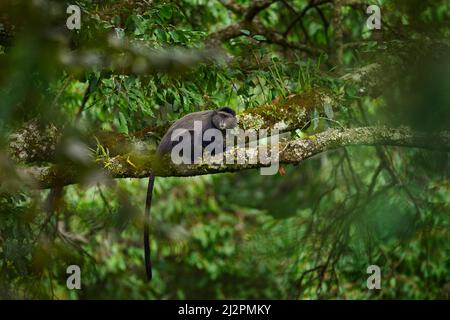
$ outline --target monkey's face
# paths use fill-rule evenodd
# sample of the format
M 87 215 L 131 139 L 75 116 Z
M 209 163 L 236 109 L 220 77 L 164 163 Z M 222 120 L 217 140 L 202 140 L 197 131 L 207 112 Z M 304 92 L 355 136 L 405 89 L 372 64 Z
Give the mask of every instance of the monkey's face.
M 220 130 L 232 129 L 237 126 L 237 121 L 235 116 L 227 112 L 220 111 L 216 111 L 212 118 L 212 121 L 215 127 Z

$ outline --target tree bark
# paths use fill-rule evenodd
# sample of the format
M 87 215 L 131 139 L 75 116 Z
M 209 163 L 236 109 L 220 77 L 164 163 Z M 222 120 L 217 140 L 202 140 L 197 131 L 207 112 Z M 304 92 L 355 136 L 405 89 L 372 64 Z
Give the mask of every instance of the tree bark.
M 299 139 L 277 143 L 280 164 L 296 164 L 321 153 L 347 146 L 374 146 L 378 145 L 420 148 L 450 152 L 450 132 L 428 133 L 415 132 L 405 127 L 398 128 L 376 127 L 359 127 L 361 128 L 338 129 L 330 129 L 305 139 Z M 151 172 L 156 176 L 184 176 L 182 177 L 229 172 L 233 172 L 264 167 L 269 165 L 260 162 L 256 163 L 250 163 L 249 158 L 256 159 L 262 152 L 262 146 L 244 149 L 236 147 L 226 152 L 237 157 L 233 164 L 212 164 L 207 158 L 204 164 L 175 165 L 168 159 L 164 159 L 164 165 L 157 162 L 153 156 L 134 152 L 98 161 L 98 168 L 111 178 L 141 178 L 148 177 Z M 20 176 L 27 177 L 29 181 L 39 188 L 49 188 L 58 183 L 65 185 L 84 182 L 85 178 L 77 168 L 68 166 L 61 172 L 61 167 L 51 166 L 47 167 L 31 167 L 20 169 Z M 262 162 L 269 160 L 270 155 L 261 156 Z

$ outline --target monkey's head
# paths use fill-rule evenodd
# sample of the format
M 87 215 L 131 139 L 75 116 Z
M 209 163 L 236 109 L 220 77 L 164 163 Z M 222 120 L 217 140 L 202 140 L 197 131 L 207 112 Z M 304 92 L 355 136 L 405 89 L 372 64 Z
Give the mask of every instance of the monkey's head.
M 220 130 L 233 129 L 237 124 L 236 114 L 234 110 L 228 107 L 224 107 L 214 111 L 212 118 L 213 125 L 218 129 Z

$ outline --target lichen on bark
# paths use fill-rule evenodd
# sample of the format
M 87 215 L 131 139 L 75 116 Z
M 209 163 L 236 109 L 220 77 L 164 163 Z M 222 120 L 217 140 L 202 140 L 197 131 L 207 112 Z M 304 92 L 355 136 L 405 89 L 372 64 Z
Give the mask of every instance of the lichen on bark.
M 311 121 L 312 114 L 315 110 L 319 113 L 323 113 L 325 104 L 335 109 L 337 103 L 337 99 L 330 91 L 320 88 L 314 88 L 298 94 L 292 94 L 285 97 L 281 97 L 276 99 L 271 102 L 256 108 L 248 109 L 239 119 L 240 126 L 244 129 L 253 129 L 257 130 L 262 129 L 277 128 L 281 131 L 287 131 L 295 129 L 304 129 L 308 127 Z

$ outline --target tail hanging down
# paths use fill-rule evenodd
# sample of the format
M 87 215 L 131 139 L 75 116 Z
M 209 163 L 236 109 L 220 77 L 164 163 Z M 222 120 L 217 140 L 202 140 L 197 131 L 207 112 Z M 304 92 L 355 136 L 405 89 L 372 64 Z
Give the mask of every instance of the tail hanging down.
M 151 258 L 150 245 L 149 232 L 150 218 L 150 214 L 152 199 L 152 195 L 155 178 L 152 174 L 149 179 L 147 191 L 146 202 L 144 216 L 144 251 L 145 265 L 148 282 L 152 279 L 152 267 Z

